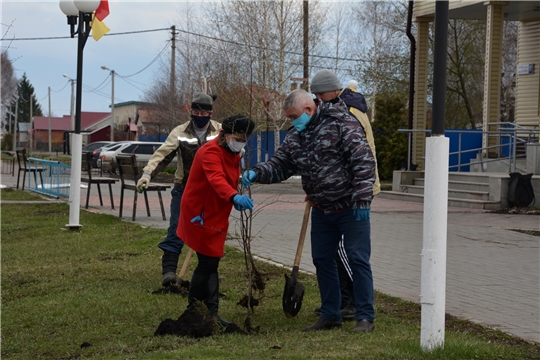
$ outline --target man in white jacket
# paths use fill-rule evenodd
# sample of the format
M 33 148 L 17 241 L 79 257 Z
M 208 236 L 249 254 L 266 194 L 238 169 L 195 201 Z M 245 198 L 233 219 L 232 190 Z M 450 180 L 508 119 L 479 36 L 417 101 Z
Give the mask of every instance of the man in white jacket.
M 164 253 L 162 257 L 162 286 L 169 286 L 176 283 L 176 273 L 179 257 L 184 243 L 176 234 L 180 212 L 180 204 L 184 190 L 195 154 L 202 145 L 217 136 L 221 128 L 221 124 L 211 119 L 213 102 L 216 98 L 200 92 L 195 94 L 191 106 L 191 121 L 182 124 L 173 129 L 163 144 L 157 149 L 143 169 L 144 173 L 137 183 L 138 190 L 143 191 L 150 183 L 151 178 L 161 171 L 177 156 L 177 169 L 175 173 L 174 186 L 171 192 L 170 221 L 167 235 L 158 246 Z

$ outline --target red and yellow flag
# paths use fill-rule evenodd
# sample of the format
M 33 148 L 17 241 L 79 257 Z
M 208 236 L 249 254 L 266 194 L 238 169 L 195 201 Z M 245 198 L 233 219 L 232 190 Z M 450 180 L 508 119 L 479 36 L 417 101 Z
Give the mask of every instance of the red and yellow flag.
M 96 42 L 103 36 L 111 30 L 102 22 L 109 14 L 109 9 L 108 0 L 101 0 L 100 4 L 93 15 L 92 26 L 92 36 Z

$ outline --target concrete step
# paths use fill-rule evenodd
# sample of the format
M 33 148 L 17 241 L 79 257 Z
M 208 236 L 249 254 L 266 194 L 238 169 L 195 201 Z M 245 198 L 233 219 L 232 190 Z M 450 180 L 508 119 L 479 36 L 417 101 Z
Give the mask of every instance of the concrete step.
M 472 200 L 489 200 L 489 191 L 474 191 L 466 190 L 448 189 L 448 197 L 451 198 L 467 199 Z M 400 188 L 401 192 L 411 194 L 415 194 L 424 195 L 424 186 L 408 185 L 401 185 Z
M 490 178 L 489 179 L 489 174 L 484 173 L 480 173 L 458 172 L 449 172 L 449 181 L 474 182 L 472 183 L 484 183 L 489 184 Z
M 458 190 L 476 192 L 489 192 L 489 183 L 480 183 L 463 181 L 459 181 L 449 180 L 448 184 L 448 188 L 454 190 Z M 423 187 L 425 183 L 425 178 L 415 178 L 413 181 L 413 185 Z
M 500 202 L 496 201 L 482 200 L 462 199 L 458 198 L 452 198 L 448 197 L 448 207 L 459 207 L 475 209 L 495 210 L 500 208 Z M 424 202 L 424 196 L 419 194 L 404 193 L 400 192 L 388 191 L 383 191 L 378 195 L 382 198 L 403 201 Z

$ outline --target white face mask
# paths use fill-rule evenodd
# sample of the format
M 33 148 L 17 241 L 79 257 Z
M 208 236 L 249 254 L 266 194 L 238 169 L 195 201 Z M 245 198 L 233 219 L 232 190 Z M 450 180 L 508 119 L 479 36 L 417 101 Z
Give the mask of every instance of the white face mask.
M 237 153 L 240 153 L 242 149 L 246 146 L 246 143 L 244 142 L 239 142 L 232 140 L 227 143 L 227 144 L 230 150 Z

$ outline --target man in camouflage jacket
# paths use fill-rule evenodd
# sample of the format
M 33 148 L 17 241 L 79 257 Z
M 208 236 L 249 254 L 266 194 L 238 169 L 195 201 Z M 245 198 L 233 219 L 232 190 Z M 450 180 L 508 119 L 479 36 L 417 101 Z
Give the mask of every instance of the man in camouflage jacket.
M 335 255 L 343 234 L 345 247 L 353 272 L 356 308 L 356 331 L 370 331 L 374 329 L 373 284 L 370 262 L 370 234 L 369 211 L 373 193 L 373 184 L 375 180 L 375 161 L 366 139 L 365 134 L 357 119 L 350 115 L 344 102 L 338 98 L 322 104 L 317 108 L 310 95 L 303 90 L 295 90 L 289 94 L 284 104 L 284 110 L 294 127 L 288 133 L 274 156 L 266 162 L 260 163 L 244 173 L 242 181 L 246 187 L 254 181 L 261 183 L 273 183 L 282 181 L 297 173 L 301 173 L 303 189 L 313 206 L 311 234 L 312 253 L 321 295 L 321 318 L 314 324 L 303 331 L 321 330 L 341 327 L 342 322 L 340 310 L 341 299 Z

